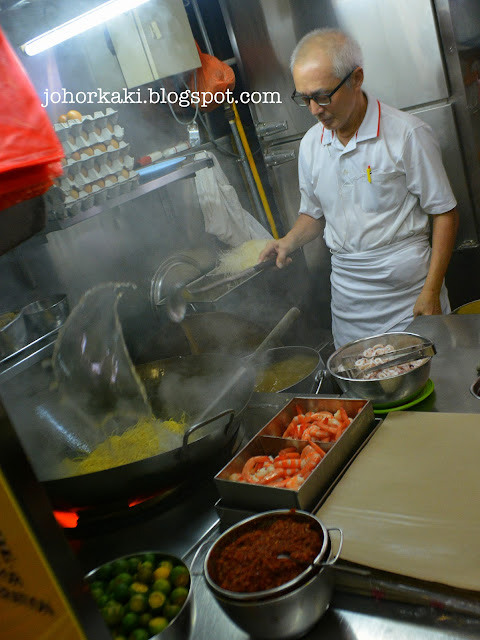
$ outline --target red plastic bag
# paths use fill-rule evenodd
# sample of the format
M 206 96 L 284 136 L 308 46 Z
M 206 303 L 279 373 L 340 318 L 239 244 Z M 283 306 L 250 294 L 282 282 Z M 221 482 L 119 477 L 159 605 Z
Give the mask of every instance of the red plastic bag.
M 2 98 L 0 105 L 0 209 L 4 209 L 26 200 L 42 194 L 51 187 L 55 178 L 62 174 L 60 160 L 65 156 L 62 146 L 28 76 L 1 29 L 0 30 L 0 94 Z
M 199 92 L 199 109 L 203 111 L 211 111 L 224 102 L 226 96 L 221 96 L 228 90 L 233 90 L 235 86 L 235 76 L 233 71 L 230 66 L 211 55 L 202 53 L 197 43 L 196 44 L 202 67 L 196 70 L 196 87 L 193 72 L 190 81 L 190 90 Z

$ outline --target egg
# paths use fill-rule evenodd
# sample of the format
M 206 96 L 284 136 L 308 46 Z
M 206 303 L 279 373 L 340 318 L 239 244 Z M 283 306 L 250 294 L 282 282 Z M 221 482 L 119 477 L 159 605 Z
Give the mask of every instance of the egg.
M 68 119 L 66 114 L 61 114 L 58 118 L 58 122 L 60 123 L 64 123 L 67 122 Z
M 112 146 L 117 149 L 119 148 L 119 144 L 117 140 L 113 139 L 110 142 L 110 146 Z
M 121 175 L 125 178 L 128 179 L 129 177 L 129 171 L 127 169 L 123 168 L 121 171 Z
M 107 147 L 102 143 L 92 146 L 94 150 L 98 150 L 102 152 L 106 152 L 107 151 Z
M 96 126 L 94 129 L 94 131 L 97 135 L 101 135 L 101 130 L 100 128 Z
M 87 132 L 83 131 L 82 131 L 81 135 L 84 139 L 85 140 L 87 141 L 89 137 L 89 134 Z
M 90 193 L 92 192 L 92 185 L 90 184 L 88 184 L 84 186 L 84 188 L 85 192 Z
M 96 184 L 98 187 L 103 188 L 105 187 L 105 183 L 103 179 L 101 179 L 97 181 L 93 184 Z
M 94 152 L 92 148 L 91 147 L 87 147 L 82 150 L 82 153 L 84 153 L 89 156 L 95 155 L 94 154 Z
M 77 152 L 72 153 L 71 158 L 76 161 L 80 160 L 81 158 L 80 153 L 76 151 Z
M 76 189 L 72 189 L 70 192 L 70 196 L 75 199 L 78 199 L 79 195 L 79 193 Z
M 76 110 L 70 110 L 66 115 L 68 120 L 75 119 L 82 120 L 82 116 L 81 113 Z
M 107 125 L 107 129 L 111 132 L 113 133 L 114 129 L 113 125 L 109 122 Z
M 107 182 L 116 183 L 118 180 L 116 176 L 113 174 L 111 174 L 105 177 L 105 182 Z
M 89 176 L 88 175 L 88 171 L 84 166 L 81 170 L 82 175 L 85 177 Z

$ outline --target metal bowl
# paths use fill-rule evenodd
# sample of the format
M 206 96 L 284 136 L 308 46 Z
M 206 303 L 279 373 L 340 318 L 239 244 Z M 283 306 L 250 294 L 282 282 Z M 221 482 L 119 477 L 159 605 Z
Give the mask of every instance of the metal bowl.
M 311 364 L 307 371 L 303 371 L 297 372 L 292 368 L 288 377 L 289 383 L 285 380 L 281 388 L 269 389 L 268 392 L 313 393 L 315 378 L 319 366 L 323 369 L 324 365 L 318 352 L 313 348 L 302 346 L 285 346 L 269 349 L 263 353 L 260 362 L 260 370 L 257 377 L 261 381 L 261 375 L 269 366 L 292 361 L 292 366 L 296 358 L 310 358 Z
M 341 551 L 342 533 L 338 552 L 331 558 L 331 541 L 329 533 L 334 529 L 326 529 L 319 520 L 307 512 L 291 510 L 274 510 L 250 517 L 232 527 L 219 537 L 206 556 L 204 564 L 204 574 L 208 586 L 219 605 L 235 624 L 252 636 L 272 640 L 291 640 L 302 637 L 314 626 L 329 607 L 333 589 L 332 577 L 328 567 L 336 561 Z M 245 532 L 260 527 L 269 521 L 278 518 L 292 518 L 310 523 L 323 535 L 322 549 L 310 567 L 293 579 L 273 589 L 250 593 L 239 593 L 223 589 L 215 581 L 216 572 L 215 565 L 219 550 Z
M 14 353 L 26 345 L 27 341 L 27 332 L 23 314 L 21 311 L 14 316 L 14 318 L 0 328 L 0 358 L 3 358 Z M 6 314 L 1 314 L 0 318 Z
M 63 325 L 69 314 L 69 306 L 66 294 L 58 294 L 31 303 L 23 308 L 23 314 L 28 332 L 35 337 L 41 336 L 47 334 Z
M 193 587 L 190 579 L 190 586 L 188 596 L 177 615 L 173 618 L 165 629 L 161 632 L 150 637 L 149 640 L 184 640 L 190 636 L 193 623 Z M 111 561 L 91 571 L 85 576 L 85 580 L 90 583 L 98 579 L 99 571 L 104 567 L 118 560 L 123 560 L 135 557 L 141 559 L 143 555 L 152 553 L 164 559 L 169 560 L 175 565 L 181 565 L 186 566 L 184 561 L 179 558 L 168 553 L 164 553 L 159 551 L 144 551 L 115 558 Z
M 405 403 L 416 397 L 428 380 L 430 375 L 431 361 L 431 356 L 421 365 L 409 371 L 394 377 L 372 380 L 356 380 L 342 375 L 338 370 L 345 357 L 352 357 L 361 353 L 366 349 L 379 343 L 390 344 L 396 349 L 414 345 L 418 345 L 430 341 L 414 333 L 404 332 L 392 332 L 369 337 L 351 342 L 341 347 L 330 356 L 327 362 L 327 368 L 344 393 L 351 397 L 369 400 L 378 408 L 393 406 Z

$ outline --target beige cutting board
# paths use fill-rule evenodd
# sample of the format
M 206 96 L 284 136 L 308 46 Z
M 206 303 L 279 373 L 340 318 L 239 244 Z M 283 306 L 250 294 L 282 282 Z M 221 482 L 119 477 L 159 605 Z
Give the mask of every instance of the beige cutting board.
M 339 526 L 345 535 L 341 559 L 382 570 L 480 592 L 480 414 L 456 414 L 401 411 L 390 413 L 354 461 L 317 514 L 326 526 Z

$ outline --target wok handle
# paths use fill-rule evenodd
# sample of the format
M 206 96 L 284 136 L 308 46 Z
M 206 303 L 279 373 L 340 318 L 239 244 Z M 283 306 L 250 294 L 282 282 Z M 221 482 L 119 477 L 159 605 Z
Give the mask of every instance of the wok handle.
M 235 413 L 234 409 L 227 409 L 217 415 L 207 419 L 195 425 L 193 425 L 186 430 L 184 434 L 182 447 L 185 448 L 188 444 L 188 440 L 192 433 L 212 422 L 229 414 L 231 414 L 228 422 L 224 429 L 226 434 L 232 423 Z

